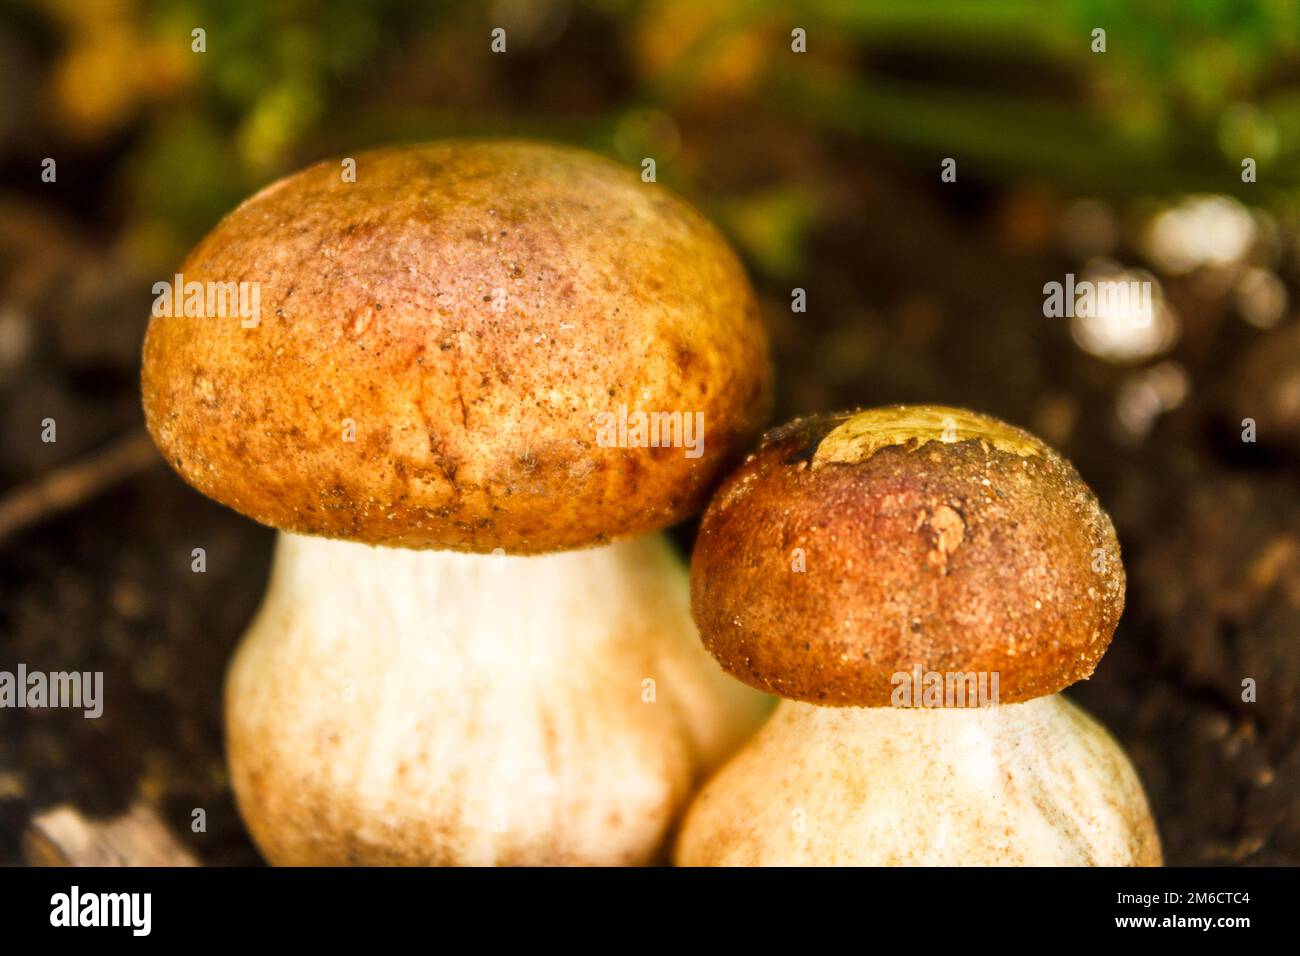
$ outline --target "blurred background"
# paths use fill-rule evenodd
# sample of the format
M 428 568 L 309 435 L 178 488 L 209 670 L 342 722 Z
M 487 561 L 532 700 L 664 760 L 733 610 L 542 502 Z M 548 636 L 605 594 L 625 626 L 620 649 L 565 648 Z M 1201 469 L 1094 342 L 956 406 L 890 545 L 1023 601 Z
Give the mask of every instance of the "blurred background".
M 0 670 L 103 670 L 107 705 L 98 721 L 67 710 L 0 710 L 0 864 L 76 858 L 79 842 L 115 846 L 125 859 L 255 864 L 228 792 L 221 750 L 220 693 L 224 665 L 256 605 L 268 571 L 272 534 L 185 487 L 143 439 L 137 369 L 155 281 L 170 277 L 189 248 L 244 196 L 305 164 L 382 144 L 481 134 L 527 135 L 583 145 L 634 166 L 653 156 L 659 179 L 693 200 L 740 250 L 760 295 L 779 373 L 776 421 L 815 410 L 905 401 L 968 405 L 1030 428 L 1068 454 L 1117 522 L 1129 575 L 1128 610 L 1096 677 L 1070 691 L 1122 741 L 1143 776 L 1170 864 L 1300 864 L 1300 6 L 1287 0 L 742 2 L 686 0 L 501 0 L 485 3 L 378 0 L 3 0 L 0 25 Z M 1153 320 L 1045 318 L 1043 286 L 1066 276 L 1152 281 Z M 193 547 L 206 547 L 207 573 L 191 572 Z M 507 53 L 489 49 L 495 27 L 506 29 Z M 793 289 L 806 290 L 807 312 L 791 311 Z M 57 442 L 42 442 L 43 420 L 57 421 Z M 806 53 L 792 51 L 793 29 L 806 31 Z M 1257 701 L 1242 701 L 1245 679 L 1257 681 Z M 956 181 L 940 178 L 946 158 L 956 160 Z

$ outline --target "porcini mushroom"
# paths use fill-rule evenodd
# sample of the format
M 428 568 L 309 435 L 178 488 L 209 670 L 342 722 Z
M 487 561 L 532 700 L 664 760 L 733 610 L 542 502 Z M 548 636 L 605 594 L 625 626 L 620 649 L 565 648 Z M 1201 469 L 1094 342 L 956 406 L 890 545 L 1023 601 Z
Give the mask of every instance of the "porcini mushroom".
M 242 815 L 263 855 L 275 864 L 629 864 L 654 860 L 697 779 L 741 742 L 764 713 L 766 698 L 732 682 L 701 648 L 690 620 L 685 570 L 658 531 L 698 510 L 730 455 L 757 432 L 770 389 L 768 349 L 751 288 L 728 245 L 687 203 L 615 163 L 578 150 L 511 141 L 463 141 L 383 150 L 355 157 L 355 182 L 328 161 L 271 185 L 236 209 L 191 252 L 180 273 L 190 283 L 257 283 L 261 319 L 153 317 L 144 347 L 143 400 L 150 434 L 180 475 L 203 493 L 280 532 L 266 599 L 234 658 L 226 685 L 226 728 L 231 779 Z M 663 434 L 601 441 L 600 426 L 609 415 L 663 415 Z M 683 416 L 706 427 L 681 448 Z
M 749 685 L 784 697 L 770 721 L 704 788 L 690 809 L 675 847 L 682 865 L 817 864 L 926 864 L 1159 865 L 1160 848 L 1143 790 L 1125 754 L 1103 728 L 1057 692 L 1094 672 L 1124 608 L 1124 574 L 1112 522 L 1071 465 L 1035 437 L 996 419 L 951 407 L 901 406 L 803 419 L 774 430 L 717 493 L 704 516 L 692 563 L 692 606 L 703 640 L 725 669 Z M 918 673 L 940 675 L 942 687 L 996 687 L 997 702 L 974 695 L 923 699 L 899 693 Z

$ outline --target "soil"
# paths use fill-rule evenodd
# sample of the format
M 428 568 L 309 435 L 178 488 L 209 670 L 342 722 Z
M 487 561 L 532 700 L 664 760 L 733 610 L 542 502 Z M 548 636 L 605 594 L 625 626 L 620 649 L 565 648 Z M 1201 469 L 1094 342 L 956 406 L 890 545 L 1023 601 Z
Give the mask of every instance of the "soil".
M 1300 864 L 1300 438 L 1284 409 L 1268 419 L 1250 370 L 1263 361 L 1295 373 L 1300 354 L 1260 350 L 1264 337 L 1234 316 L 1229 299 L 1171 280 L 1165 290 L 1181 311 L 1183 335 L 1170 354 L 1192 383 L 1185 401 L 1140 438 L 1116 428 L 1115 401 L 1132 369 L 1104 363 L 1076 347 L 1063 321 L 1042 317 L 1042 284 L 1075 268 L 1057 241 L 1062 203 L 1036 190 L 943 190 L 937 178 L 898 167 L 854 142 L 774 146 L 752 164 L 732 163 L 740 143 L 781 141 L 752 116 L 734 126 L 682 127 L 682 140 L 699 144 L 699 182 L 722 195 L 758 180 L 802 185 L 824 198 L 826 212 L 809 233 L 796 279 L 753 268 L 778 365 L 777 422 L 799 413 L 900 401 L 938 402 L 973 407 L 1035 430 L 1072 459 L 1116 520 L 1129 577 L 1127 608 L 1112 646 L 1093 678 L 1068 692 L 1105 723 L 1133 757 L 1150 797 L 1169 864 Z M 104 671 L 108 705 L 98 721 L 60 710 L 0 710 L 0 864 L 23 861 L 22 836 L 36 812 L 68 801 L 92 819 L 115 816 L 143 797 L 184 845 L 206 864 L 258 863 L 234 809 L 223 766 L 220 716 L 223 668 L 259 600 L 268 569 L 273 533 L 204 499 L 158 462 L 69 511 L 51 514 L 0 542 L 0 625 L 4 666 Z M 10 314 L 22 314 L 22 328 L 0 335 L 0 397 L 6 441 L 0 447 L 0 482 L 11 488 L 85 456 L 138 426 L 138 350 L 148 310 L 147 284 L 123 281 L 108 242 L 54 219 L 34 223 L 1 216 L 0 243 L 15 256 L 2 276 Z M 1241 442 L 1242 405 L 1261 408 L 1261 440 Z M 59 421 L 58 443 L 42 444 L 38 423 L 48 416 Z M 790 312 L 794 285 L 808 291 L 808 312 Z M 196 547 L 206 549 L 206 572 L 191 568 Z M 193 810 L 205 810 L 206 827 L 194 832 Z M 688 548 L 693 526 L 674 534 Z

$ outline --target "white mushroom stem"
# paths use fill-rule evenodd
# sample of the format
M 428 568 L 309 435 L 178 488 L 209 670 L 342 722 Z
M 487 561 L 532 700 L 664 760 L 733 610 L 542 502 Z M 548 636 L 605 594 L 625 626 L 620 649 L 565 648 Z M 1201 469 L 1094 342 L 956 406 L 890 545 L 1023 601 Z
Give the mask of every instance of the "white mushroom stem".
M 829 708 L 784 700 L 759 734 L 704 788 L 687 815 L 677 846 L 677 863 L 690 865 L 1160 865 L 1159 842 L 1140 782 L 1125 755 L 1103 727 L 1059 694 L 1019 704 L 963 709 Z
M 654 861 L 698 780 L 738 746 L 768 711 L 768 699 L 728 678 L 701 646 L 690 618 L 685 571 L 665 539 L 657 534 L 595 549 L 526 558 L 384 548 L 281 533 L 265 601 L 231 664 L 225 693 L 231 779 L 243 815 L 262 853 L 275 864 L 634 864 Z

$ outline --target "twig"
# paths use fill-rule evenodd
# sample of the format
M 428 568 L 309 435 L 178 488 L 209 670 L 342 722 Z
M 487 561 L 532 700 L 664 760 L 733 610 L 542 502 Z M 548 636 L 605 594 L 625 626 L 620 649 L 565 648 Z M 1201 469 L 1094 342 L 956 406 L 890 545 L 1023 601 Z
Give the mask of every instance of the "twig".
M 25 856 L 31 865 L 42 866 L 196 866 L 197 862 L 194 856 L 180 843 L 150 805 L 137 801 L 126 813 L 104 821 L 96 821 L 83 816 L 74 806 L 64 804 L 44 812 L 34 818 L 23 839 Z
M 142 429 L 127 434 L 96 454 L 67 466 L 61 467 L 38 479 L 13 491 L 0 500 L 0 541 L 28 526 L 87 501 L 113 485 L 161 460 L 148 435 Z

